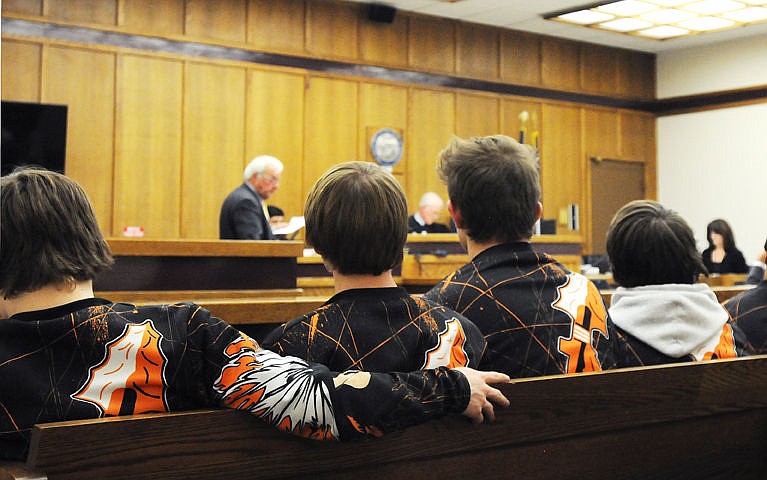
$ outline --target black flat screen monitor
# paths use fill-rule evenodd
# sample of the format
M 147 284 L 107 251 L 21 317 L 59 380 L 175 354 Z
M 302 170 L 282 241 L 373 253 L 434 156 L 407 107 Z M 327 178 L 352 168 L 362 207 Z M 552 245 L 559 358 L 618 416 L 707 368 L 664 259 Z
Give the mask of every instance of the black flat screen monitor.
M 67 127 L 67 106 L 63 105 L 2 101 L 1 121 L 2 125 L 2 150 L 0 160 L 0 165 L 3 176 L 9 173 L 19 166 L 32 165 L 63 173 L 65 168 L 66 135 Z

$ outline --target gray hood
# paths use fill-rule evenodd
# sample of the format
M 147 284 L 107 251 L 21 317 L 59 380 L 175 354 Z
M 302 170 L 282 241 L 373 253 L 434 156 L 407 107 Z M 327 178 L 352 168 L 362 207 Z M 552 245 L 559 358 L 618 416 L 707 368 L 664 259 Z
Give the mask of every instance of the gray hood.
M 677 284 L 655 285 L 630 288 L 619 287 L 612 297 L 609 313 L 615 325 L 666 355 L 675 358 L 690 354 L 699 361 L 706 352 L 712 351 L 718 343 L 724 326 L 729 317 L 726 311 L 719 303 L 713 291 L 705 283 L 696 284 Z

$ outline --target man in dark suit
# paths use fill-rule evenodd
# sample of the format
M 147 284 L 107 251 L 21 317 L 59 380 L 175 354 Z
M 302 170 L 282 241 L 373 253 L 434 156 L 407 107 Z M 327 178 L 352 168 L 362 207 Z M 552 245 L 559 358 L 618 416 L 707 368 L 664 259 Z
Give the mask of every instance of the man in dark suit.
M 221 208 L 219 223 L 220 239 L 261 240 L 271 240 L 276 239 L 271 229 L 265 202 L 279 187 L 280 179 L 284 167 L 281 161 L 274 157 L 266 155 L 262 155 L 254 158 L 247 166 L 244 171 L 244 183 L 231 192 L 224 201 Z
M 436 222 L 440 215 L 444 205 L 443 200 L 435 192 L 425 192 L 422 196 L 419 202 L 419 207 L 417 212 L 408 218 L 408 233 L 447 233 L 451 231 L 446 225 Z

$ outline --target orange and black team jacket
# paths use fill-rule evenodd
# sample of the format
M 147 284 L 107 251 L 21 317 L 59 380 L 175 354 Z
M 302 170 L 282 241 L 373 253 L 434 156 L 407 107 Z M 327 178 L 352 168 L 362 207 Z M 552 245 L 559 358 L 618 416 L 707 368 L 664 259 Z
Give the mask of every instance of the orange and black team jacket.
M 707 283 L 688 284 L 670 284 L 648 285 L 629 288 L 619 287 L 613 294 L 609 312 L 616 327 L 617 343 L 617 361 L 619 367 L 628 367 L 742 357 L 753 353 L 740 327 L 734 323 Z
M 296 356 L 311 362 L 321 363 L 338 372 L 352 369 L 378 372 L 389 371 L 408 371 L 441 367 L 478 366 L 485 347 L 483 336 L 477 327 L 461 315 L 443 306 L 422 298 L 409 295 L 405 289 L 399 287 L 350 289 L 336 294 L 320 308 L 286 323 L 269 334 L 263 341 L 264 347 L 284 355 Z
M 449 275 L 423 296 L 428 299 L 444 305 L 464 315 L 480 328 L 487 342 L 487 349 L 479 368 L 504 372 L 513 377 L 526 377 L 602 370 L 614 367 L 613 326 L 599 292 L 594 284 L 581 274 L 571 272 L 549 255 L 534 251 L 530 243 L 520 242 L 497 245 L 481 252 L 470 262 Z
M 757 286 L 732 298 L 723 304 L 729 314 L 733 324 L 744 332 L 748 342 L 756 354 L 767 354 L 767 280 L 763 280 Z
M 293 357 L 283 357 L 261 348 L 256 342 L 200 307 L 190 303 L 160 306 L 139 306 L 111 303 L 102 299 L 87 299 L 52 309 L 18 314 L 0 321 L 0 459 L 24 459 L 31 427 L 37 423 L 139 413 L 179 411 L 216 406 L 248 411 L 283 430 L 314 439 L 342 439 L 379 434 L 452 412 L 462 412 L 468 404 L 470 392 L 465 376 L 445 368 L 402 374 L 375 374 L 353 371 L 337 374 L 320 365 L 312 365 Z

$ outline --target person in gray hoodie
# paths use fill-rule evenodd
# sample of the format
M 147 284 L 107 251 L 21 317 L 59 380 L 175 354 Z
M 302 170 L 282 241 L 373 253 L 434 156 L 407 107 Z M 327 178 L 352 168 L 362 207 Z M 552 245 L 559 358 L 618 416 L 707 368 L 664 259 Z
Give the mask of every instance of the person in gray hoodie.
M 743 334 L 730 320 L 728 313 L 718 302 L 715 294 L 707 284 L 697 282 L 699 275 L 707 272 L 696 246 L 692 230 L 679 214 L 654 201 L 638 200 L 624 205 L 613 218 L 607 232 L 607 249 L 614 279 L 620 286 L 613 295 L 609 313 L 616 327 L 617 366 L 623 367 L 740 357 L 751 353 Z

